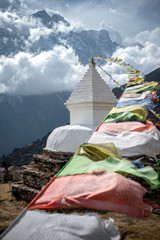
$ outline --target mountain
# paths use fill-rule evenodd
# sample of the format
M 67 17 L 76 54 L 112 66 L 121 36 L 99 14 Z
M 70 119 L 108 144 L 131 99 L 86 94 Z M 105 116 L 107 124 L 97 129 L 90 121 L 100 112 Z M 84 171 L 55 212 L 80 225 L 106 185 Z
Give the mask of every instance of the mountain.
M 112 54 L 118 46 L 119 45 L 115 42 L 112 42 L 109 36 L 109 32 L 106 30 L 102 30 L 98 31 L 94 30 L 84 30 L 80 32 L 76 32 L 72 31 L 66 36 L 66 38 L 68 45 L 72 46 L 79 58 L 80 62 L 84 64 L 84 65 L 89 63 L 91 56 L 96 56 L 102 54 L 103 54 L 103 57 L 107 57 L 112 55 Z
M 74 30 L 70 24 L 63 16 L 58 13 L 55 13 L 51 16 L 44 10 L 35 13 L 28 17 L 28 25 L 24 23 L 24 20 L 20 19 L 14 20 L 22 24 L 14 24 L 12 19 L 8 20 L 2 19 L 2 23 L 4 23 L 0 25 L 0 35 L 3 36 L 0 40 L 0 55 L 8 56 L 12 56 L 20 51 L 24 52 L 28 52 L 34 54 L 38 54 L 43 51 L 47 51 L 52 49 L 56 45 L 61 45 L 67 47 L 72 46 L 79 58 L 80 62 L 85 65 L 89 63 L 91 56 L 103 54 L 104 57 L 108 57 L 111 56 L 118 46 L 118 43 L 111 41 L 109 36 L 109 32 L 106 30 L 97 31 L 93 30 L 84 30 L 80 31 Z M 44 34 L 40 34 L 40 37 L 38 37 L 33 40 L 31 37 L 31 30 L 39 31 L 43 30 Z M 65 25 L 63 30 L 58 29 L 59 24 Z M 47 34 L 44 33 L 48 32 Z
M 149 82 L 152 81 L 156 81 L 160 82 L 160 68 L 157 68 L 157 69 L 151 72 L 146 75 L 145 76 L 145 80 Z
M 69 112 L 64 104 L 70 95 L 70 91 L 65 91 L 67 92 L 62 92 L 50 94 L 43 95 L 23 96 L 14 96 L 2 94 L 0 96 L 0 155 L 6 154 L 12 151 L 16 147 L 21 147 L 32 142 L 33 141 L 44 136 L 48 132 L 59 126 L 69 123 Z
M 112 54 L 116 49 L 119 45 L 115 42 L 112 42 L 109 36 L 109 32 L 106 30 L 102 30 L 98 31 L 94 30 L 83 30 L 78 32 L 71 30 L 73 31 L 63 32 L 57 32 L 51 33 L 46 39 L 46 36 L 42 37 L 41 38 L 41 39 L 34 44 L 34 49 L 32 49 L 33 51 L 37 48 L 35 47 L 38 46 L 38 49 L 45 50 L 44 47 L 47 46 L 50 48 L 57 44 L 60 45 L 60 44 L 66 46 L 66 47 L 71 46 L 75 51 L 76 55 L 78 55 L 80 62 L 85 65 L 89 63 L 90 61 L 91 56 L 94 56 L 102 54 L 105 57 L 111 56 Z M 45 10 L 36 13 L 32 15 L 32 17 L 40 19 L 41 22 L 46 26 L 50 28 L 54 26 L 54 24 L 64 23 L 65 27 L 70 26 L 70 23 L 63 17 L 59 14 L 54 13 L 52 17 L 49 16 Z M 53 44 L 50 47 L 48 45 Z
M 64 17 L 57 13 L 54 14 L 50 17 L 46 11 L 44 10 L 40 11 L 38 11 L 38 12 L 32 15 L 32 17 L 42 20 L 40 21 L 46 26 L 50 28 L 52 28 L 55 23 L 63 22 L 66 26 L 67 26 L 71 25 L 69 23 Z

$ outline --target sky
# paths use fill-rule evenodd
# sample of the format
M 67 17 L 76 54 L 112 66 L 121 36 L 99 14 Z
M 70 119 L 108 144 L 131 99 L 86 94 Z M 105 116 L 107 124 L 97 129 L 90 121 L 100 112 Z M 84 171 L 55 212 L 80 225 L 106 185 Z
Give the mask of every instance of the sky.
M 121 58 L 126 62 L 131 64 L 146 74 L 160 67 L 160 4 L 160 0 L 90 0 L 92 1 L 79 0 L 0 0 L 0 27 L 5 28 L 18 34 L 19 38 L 23 38 L 26 49 L 42 35 L 48 35 L 56 29 L 49 30 L 43 26 L 40 22 L 33 22 L 28 18 L 31 14 L 44 9 L 51 15 L 56 10 L 71 23 L 70 30 L 61 25 L 55 27 L 63 32 L 72 30 L 73 29 L 79 31 L 83 29 L 94 29 L 96 30 L 105 29 L 109 30 L 111 39 L 124 46 L 118 48 L 112 56 Z M 88 66 L 84 66 L 80 63 L 78 58 L 72 48 L 66 48 L 62 46 L 56 46 L 55 48 L 41 52 L 37 55 L 23 51 L 11 56 L 0 56 L 0 93 L 20 94 L 24 95 L 33 94 L 43 94 L 53 91 L 72 90 L 80 80 L 87 69 Z M 127 81 L 127 75 L 118 66 L 105 64 L 104 69 L 107 71 L 121 84 Z M 141 43 L 143 48 L 133 45 L 137 42 Z M 3 38 L 3 33 L 1 32 L 0 36 L 4 41 L 8 41 L 7 38 Z M 101 72 L 104 79 L 108 82 L 110 80 Z M 110 84 L 113 88 L 115 85 Z
M 136 34 L 143 31 L 147 30 L 151 30 L 159 26 L 160 20 L 160 0 L 90 0 L 58 0 L 27 0 L 28 5 L 33 9 L 51 9 L 60 11 L 65 17 L 81 22 L 86 28 L 91 29 L 99 29 L 102 23 L 106 23 L 106 26 L 110 27 L 120 32 L 123 37 L 132 37 Z

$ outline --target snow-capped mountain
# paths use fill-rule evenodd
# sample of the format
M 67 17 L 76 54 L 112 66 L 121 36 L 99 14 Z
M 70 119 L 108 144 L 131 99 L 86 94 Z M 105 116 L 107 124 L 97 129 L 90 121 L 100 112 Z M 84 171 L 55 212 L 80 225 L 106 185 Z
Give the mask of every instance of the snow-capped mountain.
M 50 17 L 48 13 L 44 10 L 40 11 L 39 11 L 32 15 L 32 17 L 36 18 L 41 20 L 42 24 L 43 24 L 48 27 L 51 28 L 53 27 L 55 23 L 63 22 L 63 23 L 67 26 L 71 25 L 69 23 L 64 17 L 57 13 L 54 14 Z
M 109 34 L 107 30 L 102 30 L 98 31 L 92 30 L 84 30 L 80 32 L 77 32 L 71 31 L 66 38 L 68 44 L 72 46 L 73 50 L 74 48 L 76 53 L 79 57 L 79 60 L 84 64 L 88 64 L 90 60 L 91 56 L 96 56 L 102 54 L 103 54 L 104 57 L 111 56 L 112 54 L 115 50 L 118 45 L 116 42 L 112 42 L 109 36 Z
M 21 51 L 30 53 L 37 54 L 43 51 L 47 51 L 51 49 L 56 45 L 62 45 L 66 47 L 71 46 L 75 51 L 78 56 L 81 63 L 85 65 L 89 63 L 91 56 L 95 56 L 103 53 L 103 57 L 111 56 L 112 54 L 118 46 L 117 42 L 112 42 L 110 38 L 107 30 L 96 31 L 94 30 L 88 30 L 76 31 L 65 18 L 58 13 L 56 13 L 51 16 L 44 10 L 31 15 L 29 19 L 25 19 L 28 23 L 22 25 L 22 19 L 16 19 L 13 23 L 10 17 L 6 23 L 4 19 L 1 20 L 3 24 L 0 25 L 0 35 L 2 36 L 0 39 L 0 54 L 6 56 L 15 54 Z M 36 26 L 38 26 L 41 32 L 39 36 L 35 36 L 36 32 Z M 33 38 L 33 30 L 35 33 Z

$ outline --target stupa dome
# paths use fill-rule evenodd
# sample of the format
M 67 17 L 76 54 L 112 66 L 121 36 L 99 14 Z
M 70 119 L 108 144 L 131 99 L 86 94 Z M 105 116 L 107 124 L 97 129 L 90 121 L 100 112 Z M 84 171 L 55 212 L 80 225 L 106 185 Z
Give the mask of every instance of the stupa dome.
M 67 125 L 65 126 L 59 127 L 52 131 L 47 140 L 46 148 L 45 149 L 58 152 L 58 151 L 65 152 L 75 152 L 80 144 L 83 143 L 89 138 L 93 131 L 93 129 L 88 127 L 77 125 Z

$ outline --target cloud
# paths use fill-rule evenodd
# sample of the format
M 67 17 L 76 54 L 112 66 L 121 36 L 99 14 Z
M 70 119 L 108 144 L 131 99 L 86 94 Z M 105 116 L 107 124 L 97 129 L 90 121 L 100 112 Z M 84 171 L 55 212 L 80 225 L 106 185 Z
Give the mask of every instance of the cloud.
M 105 21 L 101 21 L 103 22 L 100 22 L 100 29 L 106 29 L 109 33 L 110 38 L 113 42 L 117 42 L 119 45 L 122 45 L 122 38 L 118 30 L 117 32 L 112 25 L 110 27 Z
M 160 35 L 160 27 L 158 27 L 150 31 L 143 31 L 139 33 L 134 37 L 136 38 L 125 38 L 123 42 L 124 45 L 128 47 L 124 48 L 119 48 L 113 55 L 118 57 L 121 58 L 128 63 L 132 64 L 134 66 L 138 69 L 142 71 L 146 74 L 154 70 L 160 66 L 160 41 L 159 43 Z M 141 48 L 137 46 L 130 46 L 136 43 L 137 42 L 139 42 L 145 47 Z
M 160 46 L 160 27 L 158 27 L 150 31 L 144 31 L 139 33 L 135 36 L 135 40 L 140 42 L 142 45 L 146 43 L 148 41 L 153 43 L 159 46 Z
M 12 12 L 10 11 L 18 13 L 22 16 L 26 15 L 29 12 L 27 11 L 31 11 L 31 9 L 29 9 L 27 5 L 25 0 L 0 0 L 0 10 L 4 12 L 7 11 Z
M 123 44 L 125 47 L 134 45 L 137 42 L 142 43 L 140 44 L 145 45 L 146 42 L 150 42 L 156 44 L 154 45 L 160 46 L 160 40 L 159 42 L 160 36 L 160 27 L 157 27 L 151 30 L 146 30 L 141 32 L 137 34 L 136 34 L 134 38 L 126 37 L 128 38 L 123 39 Z
M 81 65 L 74 51 L 71 47 L 65 47 L 60 45 L 53 48 L 53 41 L 51 38 L 57 33 L 61 32 L 66 33 L 76 28 L 75 26 L 67 26 L 61 22 L 55 25 L 51 28 L 48 28 L 42 24 L 40 20 L 30 17 L 29 15 L 21 16 L 15 11 L 6 11 L 4 12 L 0 11 L 0 26 L 3 36 L 0 41 L 3 42 L 4 50 L 5 55 L 1 54 L 0 61 L 0 93 L 27 95 L 34 94 L 42 94 L 57 91 L 69 90 L 73 89 L 81 77 L 85 69 L 85 67 Z M 48 49 L 43 51 L 42 45 L 46 45 Z M 10 48 L 11 52 L 7 52 L 5 51 Z M 38 53 L 35 49 L 39 49 Z
M 112 77 L 111 79 L 104 71 L 102 71 L 98 66 L 97 69 L 98 71 L 101 76 L 107 84 L 111 89 L 115 87 L 117 87 L 117 83 L 122 85 L 127 82 L 128 82 L 128 76 L 121 66 L 117 64 L 113 63 L 108 63 L 107 61 L 107 63 L 102 66 L 101 66 L 105 71 L 112 76 Z M 113 79 L 117 81 L 117 82 L 118 83 L 113 82 L 112 78 L 113 78 Z M 97 65 L 99 64 L 101 65 L 101 62 L 97 63 Z
M 151 31 L 144 31 L 139 33 L 134 37 L 136 38 L 125 38 L 123 42 L 123 45 L 125 42 L 126 47 L 120 47 L 113 53 L 113 57 L 123 58 L 122 59 L 123 61 L 132 65 L 143 73 L 146 74 L 154 70 L 160 66 L 160 41 L 159 43 L 160 35 L 160 28 L 156 28 Z M 103 66 L 103 69 L 111 75 L 119 84 L 123 84 L 127 82 L 128 81 L 128 77 L 123 68 L 117 64 L 113 63 L 108 63 Z M 116 86 L 105 73 L 100 73 L 103 77 L 108 83 L 111 88 L 116 87 Z M 143 48 L 133 45 L 137 42 L 140 42 L 144 46 Z
M 120 58 L 122 58 L 125 62 L 130 64 L 141 71 L 145 74 L 146 74 L 154 70 L 159 67 L 160 61 L 160 47 L 155 44 L 151 42 L 147 42 L 144 44 L 144 48 L 141 48 L 137 46 L 135 46 L 124 48 L 120 48 L 115 51 L 117 52 L 114 52 L 113 56 Z
M 4 12 L 0 11 L 0 29 L 2 37 L 0 40 L 0 46 L 1 44 L 0 53 L 2 55 L 8 55 L 17 53 L 20 51 L 39 53 L 40 51 L 52 49 L 56 42 L 57 44 L 56 34 L 64 33 L 66 34 L 72 31 L 80 32 L 83 28 L 82 24 L 78 24 L 74 21 L 70 21 L 70 25 L 66 26 L 64 22 L 55 23 L 50 29 L 42 23 L 40 19 L 32 17 L 32 16 L 27 14 L 21 17 L 17 12 L 13 11 L 6 11 Z M 51 11 L 52 14 L 58 12 Z M 59 38 L 60 41 L 60 35 Z
M 149 1 L 151 0 L 129 0 L 131 1 L 125 0 L 121 1 L 117 0 L 93 0 L 89 1 L 81 0 L 60 0 L 62 1 L 53 0 L 0 0 L 0 8 L 6 11 L 7 9 L 15 10 L 20 14 L 24 16 L 30 12 L 36 11 L 44 9 L 48 9 L 48 11 L 58 11 L 62 13 L 64 17 L 66 17 L 74 21 L 80 22 L 85 28 L 90 29 L 99 29 L 99 26 L 102 21 L 107 22 L 108 25 L 114 27 L 114 29 L 120 31 L 122 36 L 130 36 L 134 37 L 137 33 L 141 31 L 152 30 L 152 28 L 159 27 L 160 17 L 160 7 L 159 0 Z M 27 10 L 27 5 L 31 9 Z
M 159 0 L 149 1 L 151 0 L 130 0 L 132 1 L 125 0 L 121 1 L 117 0 L 90 0 L 92 1 L 78 0 L 74 1 L 68 0 L 63 0 L 59 1 L 53 0 L 7 0 L 1 0 L 0 6 L 3 7 L 10 2 L 14 7 L 18 6 L 17 11 L 22 12 L 23 10 L 23 14 L 28 13 L 28 10 L 24 11 L 23 9 L 26 9 L 26 2 L 30 9 L 37 11 L 39 10 L 46 9 L 49 13 L 56 12 L 61 12 L 65 18 L 81 23 L 85 28 L 90 29 L 99 29 L 100 23 L 104 21 L 109 26 L 113 26 L 114 30 L 120 31 L 121 35 L 126 37 L 130 36 L 134 37 L 138 32 L 146 31 L 150 31 L 154 28 L 159 27 L 160 17 L 160 7 Z M 18 2 L 18 4 L 14 3 Z
M 149 29 L 151 28 L 155 28 L 158 24 L 159 26 L 160 20 L 160 4 L 159 0 L 152 0 L 154 1 L 146 0 L 140 0 L 141 4 L 138 8 L 138 14 L 140 18 L 140 20 L 144 21 L 144 19 L 148 20 L 147 22 L 149 26 L 148 25 Z
M 107 22 L 108 26 L 113 26 L 115 30 L 121 29 L 125 29 L 126 21 L 126 17 L 124 13 L 120 12 L 116 9 L 108 8 L 106 4 L 99 4 L 96 0 L 93 4 L 93 1 L 82 1 L 82 3 L 75 5 L 71 5 L 70 8 L 66 9 L 62 9 L 62 12 L 64 16 L 69 18 L 75 21 L 80 22 L 83 24 L 86 29 L 94 29 L 99 30 L 101 22 Z
M 46 27 L 37 19 L 33 18 L 29 16 L 22 16 L 24 17 L 19 16 L 16 12 L 12 12 L 6 11 L 4 12 L 0 11 L 0 29 L 2 37 L 0 40 L 1 47 L 0 52 L 1 55 L 6 55 L 4 56 L 11 54 L 13 55 L 19 51 L 29 51 L 29 48 L 34 42 L 39 40 L 41 36 L 48 36 L 48 35 L 55 30 L 51 30 Z
M 45 36 L 46 37 L 52 33 L 53 33 L 53 30 L 45 27 L 43 26 L 41 27 L 36 27 L 36 28 L 34 27 L 29 29 L 30 35 L 28 38 L 28 39 L 31 43 L 32 45 L 32 43 L 37 41 L 39 40 L 41 36 Z M 26 40 L 26 44 L 27 46 L 27 42 Z
M 1 0 L 0 2 L 0 6 L 1 10 L 5 10 L 8 9 L 11 4 L 12 3 L 8 0 Z
M 13 12 L 5 11 L 4 13 L 0 11 L 0 27 L 5 30 L 8 30 L 8 28 L 11 33 L 12 31 L 13 36 L 20 35 L 17 37 L 24 35 L 29 35 L 29 29 L 33 27 L 38 27 L 37 24 L 40 25 L 40 20 L 38 23 L 38 20 L 32 18 L 27 16 L 21 17 L 15 12 Z
M 20 52 L 11 58 L 2 56 L 0 59 L 0 93 L 17 94 L 22 95 L 43 94 L 52 92 L 57 91 L 69 90 L 73 89 L 80 80 L 86 68 L 79 63 L 78 58 L 75 54 L 72 48 L 67 48 L 60 46 L 56 46 L 51 51 L 42 52 L 38 55 L 29 54 L 29 53 Z
M 33 9 L 37 8 L 42 10 L 46 8 L 53 9 L 62 13 L 64 17 L 68 17 L 70 19 L 75 20 L 83 24 L 85 28 L 90 29 L 99 29 L 99 26 L 102 21 L 106 22 L 109 26 L 113 26 L 115 30 L 120 31 L 121 35 L 126 37 L 130 36 L 134 37 L 137 33 L 141 31 L 150 30 L 153 28 L 159 27 L 160 17 L 160 7 L 159 0 L 153 0 L 155 1 L 147 0 L 125 0 L 121 1 L 117 0 L 93 0 L 89 1 L 81 0 L 63 0 L 59 1 L 53 0 L 26 0 L 28 5 Z

